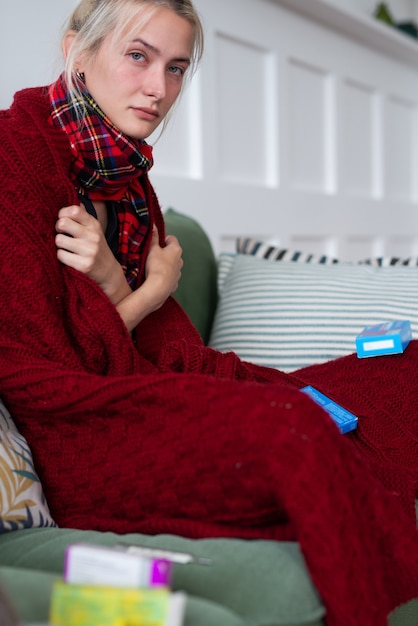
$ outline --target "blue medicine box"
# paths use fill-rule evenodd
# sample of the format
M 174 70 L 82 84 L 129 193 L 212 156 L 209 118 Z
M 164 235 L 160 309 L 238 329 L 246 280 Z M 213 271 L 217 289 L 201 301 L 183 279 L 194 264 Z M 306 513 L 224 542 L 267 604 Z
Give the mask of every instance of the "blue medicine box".
M 397 320 L 366 326 L 363 330 L 356 338 L 356 344 L 357 356 L 361 358 L 384 355 L 389 355 L 403 353 L 412 338 L 411 326 L 409 320 Z
M 341 433 L 345 434 L 355 429 L 358 424 L 358 418 L 354 415 L 311 386 L 306 386 L 300 390 L 308 395 L 327 412 L 337 425 Z

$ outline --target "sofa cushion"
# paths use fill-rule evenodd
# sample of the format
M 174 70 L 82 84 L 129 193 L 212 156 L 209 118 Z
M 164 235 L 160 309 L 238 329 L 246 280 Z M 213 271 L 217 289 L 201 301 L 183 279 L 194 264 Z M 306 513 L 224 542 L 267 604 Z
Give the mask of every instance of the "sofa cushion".
M 217 302 L 217 264 L 211 244 L 204 230 L 197 221 L 169 207 L 164 214 L 167 233 L 175 235 L 182 247 L 184 264 L 180 281 L 174 297 L 186 312 L 205 342 L 208 340 Z
M 30 571 L 37 570 L 50 575 L 60 575 L 63 569 L 65 547 L 80 541 L 110 546 L 120 541 L 189 552 L 212 560 L 212 566 L 191 565 L 175 565 L 172 588 L 185 591 L 187 595 L 202 602 L 202 617 L 207 621 L 191 621 L 185 623 L 195 626 L 243 625 L 264 626 L 301 625 L 320 626 L 324 615 L 324 609 L 312 584 L 297 543 L 258 540 L 252 541 L 233 539 L 213 539 L 191 540 L 170 535 L 150 536 L 135 534 L 120 536 L 115 534 L 50 528 L 16 532 L 0 538 L 0 576 L 8 568 L 17 568 Z M 29 604 L 19 598 L 23 594 L 24 576 L 19 582 L 19 577 L 12 572 L 5 581 L 18 609 Z M 27 608 L 23 619 L 45 620 L 45 613 L 39 612 L 38 616 L 29 616 Z M 48 577 L 45 584 L 45 594 L 50 589 Z M 225 617 L 225 621 L 216 621 L 220 616 Z M 194 611 L 189 605 L 187 610 Z
M 221 254 L 219 261 L 219 302 L 209 343 L 211 347 L 224 351 L 234 351 L 245 360 L 287 371 L 292 371 L 311 364 L 324 362 L 355 351 L 355 338 L 366 325 L 397 319 L 410 319 L 413 335 L 418 335 L 418 273 L 415 266 L 375 266 L 371 264 L 321 263 L 285 261 L 242 254 L 233 255 Z
M 0 534 L 19 529 L 34 527 L 55 526 L 44 497 L 41 484 L 34 467 L 31 451 L 26 440 L 18 431 L 4 403 L 0 399 Z

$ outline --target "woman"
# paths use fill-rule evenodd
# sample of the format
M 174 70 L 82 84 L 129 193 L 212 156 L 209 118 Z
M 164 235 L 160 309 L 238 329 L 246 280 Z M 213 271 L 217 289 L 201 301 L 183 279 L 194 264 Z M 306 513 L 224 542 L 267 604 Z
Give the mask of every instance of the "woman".
M 153 158 L 145 139 L 164 121 L 202 50 L 201 24 L 189 0 L 81 0 L 62 42 L 67 69 L 52 86 L 18 92 L 10 110 L 0 113 L 1 229 L 1 309 L 0 392 L 31 446 L 51 512 L 60 526 L 155 533 L 169 532 L 191 536 L 226 536 L 298 540 L 315 584 L 327 608 L 328 625 L 386 624 L 387 614 L 400 603 L 418 595 L 418 548 L 415 524 L 400 505 L 413 506 L 416 468 L 380 462 L 368 445 L 367 428 L 378 423 L 383 433 L 395 394 L 388 392 L 384 407 L 371 401 L 381 385 L 383 367 L 393 376 L 394 362 L 389 356 L 380 369 L 351 357 L 290 375 L 242 362 L 233 354 L 223 355 L 204 347 L 194 328 L 170 295 L 175 289 L 182 269 L 181 250 L 175 238 L 165 234 L 163 218 L 147 174 Z M 342 437 L 333 423 L 299 388 L 310 383 L 367 418 L 355 438 Z M 396 384 L 410 374 L 418 349 L 412 344 L 406 354 Z M 395 415 L 414 418 L 415 388 Z M 369 385 L 352 385 L 356 377 Z
M 85 16 L 83 5 L 76 11 L 63 41 L 64 54 L 67 59 L 66 84 L 69 88 L 67 94 L 61 81 L 50 89 L 54 110 L 52 121 L 74 137 L 74 146 L 80 146 L 80 136 L 90 136 L 98 150 L 108 149 L 108 158 L 120 159 L 113 164 L 114 171 L 89 178 L 97 164 L 88 160 L 93 151 L 90 144 L 82 162 L 77 147 L 73 149 L 77 160 L 76 184 L 89 179 L 89 192 L 82 186 L 80 190 L 81 199 L 98 218 L 99 224 L 79 205 L 63 208 L 59 213 L 56 241 L 59 261 L 84 272 L 96 281 L 114 304 L 129 330 L 133 330 L 144 317 L 161 306 L 177 286 L 182 264 L 180 247 L 173 237 L 166 237 L 164 249 L 158 244 L 158 230 L 154 229 L 147 260 L 146 281 L 132 292 L 125 278 L 125 273 L 132 286 L 139 272 L 139 250 L 129 262 L 120 257 L 121 264 L 116 260 L 103 237 L 109 222 L 105 200 L 119 199 L 123 178 L 116 167 L 124 168 L 127 152 L 132 162 L 136 160 L 138 174 L 151 166 L 151 152 L 143 142 L 163 121 L 179 94 L 187 68 L 200 56 L 202 37 L 200 24 L 190 8 L 177 2 L 177 14 L 162 3 L 144 5 L 137 20 L 132 19 L 138 7 L 126 3 L 119 8 L 119 26 L 112 36 L 105 36 L 96 54 L 92 54 L 96 41 L 86 50 L 85 35 L 91 37 L 92 26 L 88 20 L 80 27 Z M 90 120 L 102 119 L 110 134 L 105 145 L 100 146 L 93 126 L 81 128 L 75 122 L 81 114 L 87 92 L 102 111 Z M 127 238 L 131 229 L 145 235 L 149 222 L 140 182 L 134 181 L 129 191 L 132 207 L 129 214 L 135 218 L 134 223 L 127 223 Z M 101 14 L 108 10 L 108 3 L 103 3 L 93 14 L 99 29 Z M 131 165 L 124 178 L 132 177 L 135 168 Z M 124 139 L 113 141 L 120 130 Z M 117 225 L 112 228 L 116 237 Z M 113 245 L 118 249 L 117 239 Z

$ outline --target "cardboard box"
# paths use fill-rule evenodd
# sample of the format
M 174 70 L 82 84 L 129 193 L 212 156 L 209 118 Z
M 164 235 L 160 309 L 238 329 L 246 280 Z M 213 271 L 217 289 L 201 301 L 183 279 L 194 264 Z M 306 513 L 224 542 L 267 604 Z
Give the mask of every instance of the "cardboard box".
M 341 433 L 345 434 L 355 429 L 358 424 L 358 418 L 354 415 L 311 386 L 306 386 L 300 390 L 308 395 L 327 412 L 337 425 Z
M 356 338 L 355 342 L 358 357 L 362 358 L 403 353 L 412 338 L 411 326 L 409 320 L 397 320 L 366 326 L 363 330 Z
M 114 548 L 80 543 L 69 545 L 65 553 L 64 574 L 64 581 L 71 584 L 86 585 L 99 585 L 111 587 L 146 588 L 171 585 L 172 563 L 167 558 L 153 557 L 151 553 L 146 556 L 137 553 L 129 552 L 126 548 L 118 547 Z
M 183 622 L 186 597 L 184 593 L 171 593 L 167 588 L 139 589 L 130 589 L 94 586 L 73 585 L 58 581 L 53 586 L 50 611 L 50 623 L 57 626 L 181 626 Z

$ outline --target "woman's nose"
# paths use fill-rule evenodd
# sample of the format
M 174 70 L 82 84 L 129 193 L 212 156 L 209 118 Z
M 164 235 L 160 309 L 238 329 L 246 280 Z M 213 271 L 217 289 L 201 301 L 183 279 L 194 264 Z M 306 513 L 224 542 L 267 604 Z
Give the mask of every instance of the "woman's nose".
M 147 95 L 158 100 L 164 98 L 166 91 L 166 76 L 165 69 L 155 68 L 150 68 L 146 78 L 145 83 L 144 89 Z

